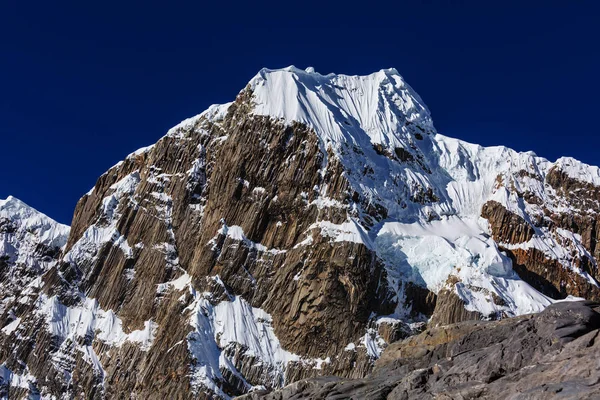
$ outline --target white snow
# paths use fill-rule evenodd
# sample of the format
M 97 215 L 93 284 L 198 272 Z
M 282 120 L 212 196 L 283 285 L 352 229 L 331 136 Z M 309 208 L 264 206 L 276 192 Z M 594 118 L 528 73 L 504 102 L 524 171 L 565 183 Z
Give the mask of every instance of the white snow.
M 22 229 L 34 234 L 39 242 L 49 246 L 62 248 L 66 243 L 70 229 L 69 226 L 60 224 L 11 195 L 5 200 L 0 200 L 0 219 L 5 218 L 17 224 Z M 0 253 L 4 253 L 1 248 Z
M 508 249 L 527 249 L 534 248 L 543 252 L 545 256 L 551 259 L 557 260 L 566 268 L 580 275 L 591 284 L 598 287 L 598 282 L 587 272 L 575 266 L 572 260 L 574 255 L 581 257 L 586 257 L 591 260 L 593 265 L 597 265 L 594 259 L 581 242 L 581 236 L 561 228 L 557 228 L 554 232 L 550 232 L 547 228 L 541 228 L 542 235 L 537 235 L 533 237 L 527 242 L 516 244 L 503 244 Z
M 10 195 L 6 200 L 0 200 L 0 251 L 0 255 L 6 262 L 9 269 L 3 272 L 4 279 L 0 287 L 0 314 L 13 311 L 7 309 L 14 300 L 21 304 L 28 304 L 36 295 L 37 290 L 40 286 L 38 278 L 58 263 L 57 257 L 49 257 L 41 255 L 48 251 L 56 253 L 65 246 L 69 235 L 70 228 L 55 221 Z M 9 329 L 4 332 L 8 334 L 13 331 Z M 16 324 L 10 326 L 16 328 Z
M 356 347 L 357 346 L 353 343 L 349 343 L 345 348 L 344 350 L 347 351 L 355 351 Z
M 282 367 L 290 361 L 298 361 L 299 357 L 283 349 L 274 333 L 271 316 L 261 309 L 252 307 L 241 297 L 236 296 L 233 300 L 219 303 L 214 309 L 214 319 L 215 333 L 221 347 L 225 347 L 231 343 L 239 343 L 248 347 L 247 354 L 253 355 L 274 365 Z
M 17 318 L 11 322 L 3 328 L 1 330 L 5 335 L 9 335 L 17 329 L 21 321 L 21 318 Z
M 143 350 L 148 350 L 152 344 L 157 325 L 151 321 L 145 321 L 143 329 L 133 331 L 128 334 L 123 331 L 122 322 L 112 310 L 105 311 L 99 307 L 98 302 L 94 299 L 86 298 L 80 306 L 68 307 L 62 304 L 56 296 L 48 297 L 42 294 L 38 300 L 38 312 L 44 316 L 49 332 L 64 342 L 67 338 L 77 343 L 77 339 L 87 337 L 94 337 L 106 344 L 113 346 L 120 347 L 126 342 L 136 343 Z
M 154 145 L 155 144 L 151 145 L 140 148 L 137 150 L 131 153 L 126 157 L 127 159 L 134 158 L 143 154 L 150 152 L 154 146 Z
M 579 181 L 591 183 L 596 186 L 600 186 L 600 169 L 596 166 L 590 166 L 570 157 L 561 157 L 553 164 L 564 172 L 570 177 Z
M 485 315 L 494 315 L 502 311 L 509 315 L 518 315 L 542 310 L 553 301 L 541 294 L 519 278 L 512 269 L 510 260 L 499 251 L 495 242 L 480 227 L 477 220 L 465 219 L 454 216 L 427 223 L 404 224 L 396 222 L 385 223 L 377 233 L 376 241 L 377 251 L 388 267 L 390 286 L 395 287 L 400 295 L 403 283 L 408 281 L 420 284 L 436 293 L 446 286 L 446 281 L 451 274 L 461 280 L 456 286 L 456 292 L 466 304 L 468 310 L 478 311 Z M 492 292 L 503 299 L 507 306 L 498 306 L 490 300 Z
M 385 223 L 377 233 L 376 243 L 378 255 L 390 266 L 396 271 L 400 272 L 405 280 L 424 283 L 430 290 L 437 292 L 443 287 L 449 275 L 458 269 L 469 271 L 476 270 L 493 276 L 511 274 L 510 261 L 499 252 L 493 240 L 485 235 L 475 221 L 451 216 L 427 223 L 419 223 L 407 224 L 396 222 Z
M 96 260 L 99 251 L 104 244 L 111 243 L 115 246 L 121 249 L 125 257 L 129 258 L 132 257 L 133 251 L 129 245 L 125 237 L 120 234 L 114 225 L 104 227 L 95 225 L 91 225 L 84 233 L 83 235 L 64 256 L 64 260 L 78 264 Z
M 116 209 L 120 201 L 123 197 L 132 195 L 140 182 L 141 179 L 138 171 L 133 172 L 109 187 L 114 192 L 102 200 L 102 208 L 104 214 L 108 220 L 114 220 L 116 216 L 115 215 Z
M 366 333 L 363 337 L 360 342 L 360 346 L 366 348 L 367 353 L 370 357 L 374 359 L 378 359 L 386 345 L 385 341 L 379 335 L 375 329 L 369 328 Z M 348 349 L 348 346 L 345 348 Z
M 267 115 L 291 121 L 298 121 L 313 127 L 325 143 L 331 142 L 334 146 L 348 140 L 358 143 L 358 136 L 367 134 L 365 139 L 372 143 L 400 145 L 405 141 L 400 134 L 406 120 L 419 122 L 432 127 L 431 119 L 425 106 L 414 92 L 394 69 L 383 70 L 367 76 L 323 75 L 313 72 L 308 72 L 291 66 L 280 70 L 263 69 L 249 82 L 254 93 L 256 106 L 253 112 L 259 115 Z
M 228 398 L 219 388 L 217 383 L 223 379 L 220 368 L 226 368 L 236 375 L 241 375 L 235 368 L 233 361 L 226 357 L 222 350 L 230 346 L 242 345 L 246 350 L 246 354 L 257 357 L 257 362 L 265 365 L 270 372 L 269 383 L 278 387 L 282 386 L 285 381 L 285 367 L 289 361 L 299 361 L 300 357 L 284 350 L 275 335 L 271 323 L 271 316 L 260 309 L 251 307 L 248 303 L 239 296 L 233 297 L 231 301 L 224 301 L 214 306 L 204 297 L 199 296 L 195 302 L 188 308 L 192 311 L 191 324 L 194 329 L 188 336 L 188 348 L 195 362 L 192 366 L 192 383 L 197 388 L 203 386 L 215 391 L 222 397 Z
M 36 392 L 35 390 L 37 381 L 35 377 L 29 373 L 28 369 L 26 369 L 24 374 L 17 374 L 12 371 L 4 364 L 0 364 L 0 388 L 4 383 L 11 387 L 19 388 L 23 389 L 27 389 L 34 393 Z M 2 400 L 6 399 L 8 400 L 8 397 L 2 397 Z
M 334 224 L 328 221 L 320 221 L 310 226 L 309 229 L 319 228 L 321 237 L 328 237 L 332 238 L 334 242 L 350 242 L 363 244 L 372 250 L 373 246 L 367 232 L 357 220 L 351 217 L 349 220 L 341 224 Z
M 56 250 L 64 247 L 69 236 L 70 228 L 53 220 L 14 197 L 10 196 L 5 200 L 0 200 L 0 225 L 6 221 L 7 229 L 0 230 L 0 257 L 6 257 L 9 266 L 25 266 L 27 273 L 9 272 L 6 275 L 7 280 L 3 283 L 7 288 L 27 286 L 29 281 L 49 270 L 57 261 L 53 258 L 40 257 L 40 246 L 46 246 Z M 4 312 L 5 303 L 0 304 L 0 313 Z M 4 301 L 10 300 L 7 296 Z
M 174 280 L 164 283 L 159 284 L 157 288 L 157 293 L 163 293 L 171 287 L 178 291 L 183 290 L 191 284 L 191 276 L 185 272 L 180 276 Z
M 229 107 L 233 103 L 227 103 L 225 104 L 215 104 L 210 106 L 207 110 L 202 113 L 190 118 L 186 119 L 170 129 L 167 133 L 167 136 L 169 136 L 181 138 L 180 132 L 188 130 L 196 125 L 200 119 L 204 117 L 212 121 L 218 121 L 222 119 L 225 115 Z
M 315 369 L 321 369 L 324 363 L 331 363 L 331 358 L 303 358 L 284 349 L 274 332 L 271 315 L 259 308 L 253 307 L 241 297 L 229 295 L 229 299 L 214 305 L 210 302 L 211 293 L 197 293 L 189 283 L 188 288 L 196 300 L 186 308 L 191 312 L 190 325 L 194 328 L 187 338 L 188 348 L 194 361 L 192 365 L 192 384 L 197 391 L 206 386 L 224 398 L 228 398 L 220 389 L 218 384 L 223 378 L 221 371 L 225 368 L 237 376 L 241 376 L 235 367 L 233 360 L 226 356 L 225 349 L 241 345 L 246 355 L 255 357 L 255 366 L 264 366 L 267 374 L 263 383 L 273 387 L 282 387 L 285 383 L 285 371 L 289 362 L 298 362 Z M 222 283 L 218 275 L 211 278 Z M 246 382 L 248 391 L 253 387 Z
M 287 250 L 282 250 L 275 248 L 269 248 L 259 243 L 254 242 L 246 237 L 243 230 L 240 226 L 235 225 L 229 226 L 224 223 L 220 229 L 219 228 L 218 234 L 222 234 L 231 239 L 234 240 L 243 242 L 248 248 L 255 249 L 258 251 L 268 253 L 275 255 L 285 253 Z M 216 243 L 214 238 L 210 241 Z

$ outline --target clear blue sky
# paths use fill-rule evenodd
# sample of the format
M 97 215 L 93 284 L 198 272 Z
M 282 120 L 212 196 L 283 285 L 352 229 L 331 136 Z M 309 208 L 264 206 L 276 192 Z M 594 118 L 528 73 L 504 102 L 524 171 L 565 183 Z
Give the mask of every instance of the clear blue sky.
M 428 105 L 440 133 L 485 145 L 503 144 L 519 150 L 531 150 L 551 160 L 566 154 L 592 164 L 600 164 L 598 118 L 600 83 L 600 6 L 598 1 L 392 1 L 388 2 L 278 1 L 166 2 L 102 1 L 52 2 L 3 0 L 0 5 L 0 199 L 12 194 L 65 224 L 70 222 L 77 199 L 91 188 L 102 173 L 137 148 L 153 143 L 182 119 L 199 113 L 212 103 L 230 102 L 261 67 L 312 66 L 320 73 L 364 74 L 395 66 Z

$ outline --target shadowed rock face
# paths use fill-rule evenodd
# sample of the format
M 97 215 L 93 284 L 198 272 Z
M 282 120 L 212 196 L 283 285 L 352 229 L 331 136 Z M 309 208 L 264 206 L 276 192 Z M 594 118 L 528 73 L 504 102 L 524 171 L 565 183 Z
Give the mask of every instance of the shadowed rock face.
M 239 399 L 346 399 L 476 399 L 592 399 L 600 396 L 600 371 L 597 367 L 597 360 L 600 355 L 600 345 L 597 340 L 600 326 L 600 315 L 596 310 L 597 304 L 589 302 L 565 302 L 552 305 L 539 315 L 528 315 L 495 322 L 467 322 L 429 329 L 418 335 L 390 345 L 377 362 L 374 371 L 364 379 L 354 380 L 326 377 L 299 381 L 273 393 L 252 393 Z
M 513 244 L 521 243 L 529 241 L 533 236 L 535 232 L 532 226 L 521 217 L 508 211 L 503 205 L 495 201 L 490 201 L 482 206 L 481 216 L 490 221 L 490 226 L 493 237 L 499 242 Z

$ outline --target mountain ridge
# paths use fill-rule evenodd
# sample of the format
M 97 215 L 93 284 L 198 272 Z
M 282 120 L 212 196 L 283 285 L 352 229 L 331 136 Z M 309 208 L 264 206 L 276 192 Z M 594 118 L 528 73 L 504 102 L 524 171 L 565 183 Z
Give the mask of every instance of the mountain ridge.
M 46 268 L 23 284 L 31 295 L 18 306 L 12 299 L 1 313 L 0 358 L 6 373 L 0 387 L 17 387 L 21 394 L 66 395 L 82 392 L 88 398 L 112 398 L 129 392 L 139 396 L 227 398 L 255 390 L 271 390 L 301 379 L 324 374 L 363 379 L 389 344 L 429 327 L 477 319 L 500 319 L 539 311 L 560 299 L 578 297 L 600 299 L 597 239 L 600 229 L 600 170 L 566 157 L 552 163 L 529 152 L 519 153 L 501 146 L 482 147 L 438 134 L 424 103 L 393 68 L 364 76 L 326 75 L 290 67 L 278 70 L 262 69 L 230 104 L 215 105 L 173 127 L 157 143 L 135 151 L 103 174 L 76 206 L 68 240 L 53 252 Z M 170 354 L 169 363 L 161 362 L 165 353 Z M 11 287 L 0 295 L 12 297 Z

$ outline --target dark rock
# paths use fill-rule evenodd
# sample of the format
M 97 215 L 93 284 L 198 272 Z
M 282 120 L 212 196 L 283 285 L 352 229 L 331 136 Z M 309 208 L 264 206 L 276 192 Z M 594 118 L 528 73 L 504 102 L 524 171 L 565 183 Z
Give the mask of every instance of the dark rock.
M 239 399 L 340 399 L 344 398 L 367 399 L 537 399 L 555 398 L 568 399 L 597 398 L 600 393 L 600 371 L 597 367 L 597 359 L 600 355 L 600 342 L 596 341 L 600 326 L 600 315 L 593 309 L 598 305 L 590 302 L 565 302 L 552 305 L 538 315 L 528 315 L 494 322 L 470 321 L 427 330 L 422 333 L 391 345 L 387 348 L 371 374 L 361 380 L 341 380 L 337 378 L 323 378 L 300 381 L 272 393 L 260 392 L 245 395 Z

